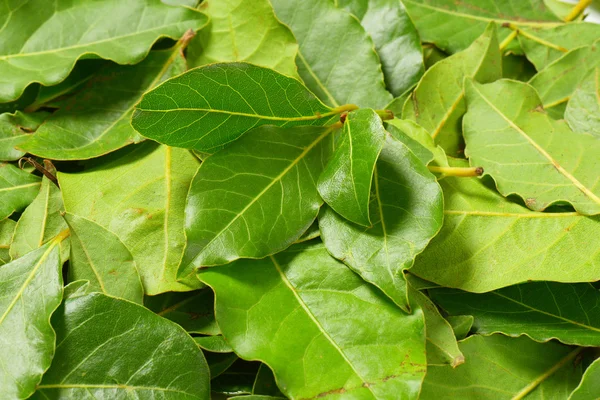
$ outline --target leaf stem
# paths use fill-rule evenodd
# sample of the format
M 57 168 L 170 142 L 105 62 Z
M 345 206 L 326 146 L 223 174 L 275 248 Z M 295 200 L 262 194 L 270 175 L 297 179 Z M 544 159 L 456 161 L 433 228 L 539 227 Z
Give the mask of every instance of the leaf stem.
M 568 49 L 543 39 L 530 33 L 526 31 L 521 30 L 516 24 L 509 23 L 502 25 L 511 29 L 519 35 L 521 35 L 544 46 L 563 52 L 568 52 Z M 502 48 L 502 44 L 500 47 Z
M 502 42 L 500 45 L 500 51 L 503 51 L 517 36 L 519 32 L 518 30 L 513 30 Z
M 394 113 L 390 110 L 375 110 L 375 112 L 379 115 L 382 120 L 390 120 L 395 118 Z
M 53 240 L 54 243 L 57 244 L 61 243 L 63 240 L 70 236 L 70 230 L 67 228 L 60 232 Z
M 566 16 L 564 20 L 567 22 L 573 21 L 581 13 L 592 3 L 592 0 L 579 0 L 578 4 L 574 6 L 570 13 Z
M 432 172 L 440 173 L 447 176 L 462 177 L 474 177 L 483 175 L 484 171 L 482 167 L 446 167 L 432 166 L 428 166 L 428 169 Z
M 43 166 L 34 159 L 30 157 L 24 157 L 19 160 L 18 164 L 21 169 L 24 161 L 30 164 L 37 170 L 48 178 L 52 182 L 57 186 L 59 186 L 58 181 L 56 177 L 50 170 Z M 47 165 L 53 166 L 49 161 Z M 44 160 L 45 164 L 49 160 Z

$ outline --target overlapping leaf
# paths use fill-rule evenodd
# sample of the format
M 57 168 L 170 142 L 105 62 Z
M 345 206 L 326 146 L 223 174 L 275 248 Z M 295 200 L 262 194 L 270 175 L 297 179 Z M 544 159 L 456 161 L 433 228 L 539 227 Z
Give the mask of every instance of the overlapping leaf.
M 572 132 L 564 121 L 555 121 L 543 112 L 542 103 L 535 90 L 527 84 L 508 80 L 502 80 L 491 84 L 483 85 L 467 82 L 468 111 L 463 122 L 465 139 L 467 144 L 465 152 L 472 166 L 481 166 L 495 181 L 502 195 L 518 194 L 532 210 L 541 211 L 556 203 L 568 202 L 580 213 L 591 215 L 600 214 L 600 182 L 597 175 L 600 170 L 600 141 L 594 136 Z M 564 151 L 567 145 L 570 151 Z
M 600 228 L 600 217 L 587 217 L 573 212 L 551 213 L 535 212 L 504 198 L 491 188 L 489 182 L 477 179 L 447 177 L 439 182 L 443 189 L 445 205 L 443 227 L 424 252 L 418 257 L 411 271 L 416 275 L 444 286 L 475 292 L 485 292 L 531 280 L 541 280 L 565 282 L 590 282 L 600 280 L 600 254 L 596 252 L 600 244 L 600 236 L 596 234 Z M 453 161 L 452 166 L 467 166 L 466 161 Z
M 202 3 L 202 9 L 210 18 L 211 23 L 208 29 L 202 31 L 192 40 L 187 50 L 187 56 L 188 66 L 193 67 L 218 62 L 246 61 L 258 65 L 271 68 L 283 74 L 297 77 L 296 56 L 299 47 L 289 28 L 281 23 L 275 16 L 269 0 L 209 0 Z
M 58 244 L 60 240 L 55 240 L 0 268 L 0 291 L 3 295 L 0 299 L 0 397 L 14 399 L 26 399 L 33 393 L 43 374 L 50 365 L 54 353 L 55 333 L 50 323 L 50 318 L 62 300 L 62 276 L 60 271 L 61 263 Z
M 113 232 L 131 252 L 138 267 L 146 294 L 156 294 L 168 291 L 183 291 L 197 288 L 199 283 L 195 277 L 179 282 L 176 275 L 185 244 L 184 221 L 185 198 L 191 181 L 198 165 L 197 159 L 186 150 L 161 146 L 151 142 L 145 142 L 113 153 L 89 165 L 84 172 L 59 173 L 58 177 L 62 191 L 66 211 L 88 219 Z
M 427 165 L 432 162 L 438 166 L 448 166 L 447 156 L 441 146 L 435 144 L 434 140 L 425 129 L 414 122 L 409 120 L 401 120 L 397 118 L 387 122 L 387 130 L 393 137 L 403 143 L 420 159 L 423 164 Z
M 144 291 L 140 279 L 133 257 L 129 251 L 116 235 L 88 219 L 71 214 L 66 214 L 65 218 L 71 233 L 71 254 L 68 272 L 70 281 L 85 280 L 90 281 L 88 289 L 142 304 Z
M 373 179 L 374 183 L 374 190 L 371 196 L 370 213 L 373 226 L 368 228 L 351 223 L 329 208 L 324 208 L 319 218 L 319 222 L 322 238 L 329 252 L 338 259 L 342 260 L 363 278 L 377 286 L 402 308 L 407 309 L 407 290 L 403 270 L 410 268 L 416 255 L 422 251 L 439 230 L 442 224 L 442 194 L 435 178 L 412 152 L 400 142 L 388 137 L 376 166 Z
M 565 118 L 570 127 L 576 132 L 586 132 L 600 138 L 600 66 L 593 70 L 574 92 L 567 105 L 565 113 Z
M 430 366 L 423 384 L 420 399 L 427 400 L 458 399 L 471 400 L 488 399 L 521 399 L 526 396 L 532 398 L 545 398 L 548 393 L 554 398 L 566 398 L 577 385 L 582 375 L 582 363 L 573 363 L 574 358 L 580 353 L 580 349 L 569 347 L 555 342 L 537 343 L 526 337 L 510 338 L 500 335 L 486 337 L 474 335 L 458 344 L 468 361 L 457 368 Z
M 207 399 L 209 395 L 209 374 L 207 365 L 201 351 L 190 337 L 177 325 L 152 313 L 145 308 L 124 300 L 117 299 L 98 293 L 69 298 L 54 316 L 52 321 L 57 335 L 56 353 L 50 368 L 37 388 L 36 399 L 54 399 L 94 397 L 99 398 L 124 398 L 131 396 L 140 398 L 185 399 Z
M 130 123 L 134 106 L 145 92 L 162 80 L 185 71 L 185 60 L 180 56 L 181 44 L 167 50 L 153 51 L 140 63 L 134 66 L 120 66 L 110 65 L 100 71 L 87 83 L 86 87 L 63 104 L 63 108 L 53 114 L 20 148 L 35 155 L 56 160 L 77 160 L 93 158 L 110 152 L 141 139 Z
M 449 155 L 456 155 L 462 152 L 461 119 L 466 110 L 464 95 L 464 81 L 466 77 L 472 77 L 482 83 L 492 82 L 502 77 L 501 60 L 495 26 L 490 24 L 482 35 L 466 50 L 441 61 L 428 70 L 420 81 L 412 95 L 412 99 L 405 104 L 402 118 L 413 120 L 428 131 L 438 144 L 440 144 Z
M 23 210 L 34 200 L 38 193 L 41 183 L 40 178 L 22 170 L 11 164 L 0 163 L 0 220 L 10 216 L 13 212 Z
M 273 125 L 285 127 L 316 124 L 321 125 L 341 111 L 327 107 L 320 101 L 301 83 L 295 79 L 266 68 L 244 63 L 223 63 L 197 68 L 177 77 L 170 79 L 146 94 L 136 108 L 132 122 L 133 127 L 144 136 L 168 145 L 193 149 L 204 152 L 214 152 L 238 138 L 250 129 L 264 125 Z
M 422 41 L 433 43 L 442 50 L 454 53 L 465 49 L 483 32 L 489 22 L 494 21 L 499 25 L 510 22 L 518 27 L 550 27 L 559 25 L 562 21 L 550 11 L 543 0 L 532 0 L 525 2 L 518 0 L 464 0 L 460 1 L 450 0 L 403 0 L 403 1 L 419 32 Z M 505 29 L 500 32 L 500 38 L 503 39 L 510 34 L 510 30 Z
M 238 354 L 245 358 L 261 360 L 272 368 L 283 393 L 292 398 L 306 398 L 330 395 L 338 395 L 369 399 L 384 398 L 390 393 L 408 399 L 417 398 L 420 384 L 425 372 L 425 359 L 423 315 L 419 308 L 406 315 L 394 304 L 330 256 L 322 244 L 297 244 L 289 250 L 261 260 L 240 260 L 226 266 L 201 270 L 199 274 L 200 279 L 211 286 L 216 293 L 216 316 L 224 336 Z
M 0 221 L 0 266 L 10 262 L 11 258 L 9 252 L 10 246 L 12 242 L 13 235 L 16 227 L 16 222 L 8 218 Z
M 401 1 L 392 0 L 338 0 L 336 5 L 347 9 L 360 20 L 362 25 L 373 40 L 382 65 L 387 88 L 395 96 L 400 96 L 418 82 L 424 72 L 423 52 L 418 34 L 413 23 L 407 13 Z
M 474 315 L 473 331 L 485 335 L 497 332 L 512 336 L 526 335 L 537 341 L 547 341 L 551 339 L 557 339 L 564 343 L 585 346 L 600 346 L 600 319 L 596 310 L 600 303 L 600 293 L 591 284 L 565 284 L 550 282 L 535 282 L 514 286 L 483 294 L 476 294 L 445 288 L 431 289 L 430 293 L 435 302 L 451 315 Z
M 13 114 L 5 113 L 0 115 L 0 161 L 12 161 L 17 160 L 26 153 L 15 148 L 28 139 L 30 133 L 36 130 L 38 127 L 49 114 L 46 112 L 42 112 L 26 114 L 18 111 Z
M 586 370 L 579 385 L 569 396 L 569 400 L 594 400 L 600 392 L 600 359 L 596 359 Z
M 369 201 L 371 193 L 371 186 L 375 164 L 385 142 L 386 133 L 380 118 L 372 109 L 363 109 L 349 113 L 343 128 L 342 137 L 331 159 L 319 178 L 318 185 L 319 193 L 325 202 L 343 217 L 357 224 L 369 227 L 371 223 L 369 212 Z
M 334 2 L 327 0 L 270 0 L 278 18 L 290 27 L 300 46 L 297 59 L 298 71 L 308 88 L 327 104 L 334 107 L 346 104 L 356 104 L 362 107 L 382 108 L 392 100 L 391 94 L 386 90 L 381 66 L 372 40 L 356 18 L 344 10 L 336 8 Z
M 332 147 L 332 127 L 301 127 L 290 129 L 271 127 L 261 127 L 250 132 L 224 150 L 208 158 L 201 166 L 191 185 L 186 208 L 186 226 L 187 246 L 181 265 L 180 274 L 186 276 L 197 267 L 225 264 L 239 258 L 261 258 L 285 249 L 302 235 L 311 225 L 317 214 L 322 201 L 317 191 L 316 182 L 328 160 Z
M 77 0 L 66 3 L 59 2 L 49 3 L 44 0 L 18 0 L 5 3 L 0 7 L 2 18 L 2 34 L 4 39 L 0 45 L 0 101 L 4 102 L 18 98 L 29 83 L 38 82 L 44 85 L 54 85 L 65 79 L 79 58 L 94 55 L 123 64 L 132 64 L 141 61 L 147 54 L 152 44 L 161 37 L 179 38 L 189 29 L 198 30 L 207 23 L 207 17 L 199 11 L 187 8 L 167 6 L 156 0 L 132 0 L 125 3 L 118 0 L 94 1 Z

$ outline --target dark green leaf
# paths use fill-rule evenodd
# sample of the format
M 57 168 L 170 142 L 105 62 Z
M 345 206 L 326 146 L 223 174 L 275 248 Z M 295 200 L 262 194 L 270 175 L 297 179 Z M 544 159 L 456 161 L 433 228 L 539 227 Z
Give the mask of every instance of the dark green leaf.
M 474 317 L 469 315 L 460 315 L 456 316 L 449 316 L 446 318 L 452 327 L 454 333 L 457 340 L 461 340 L 467 337 L 472 328 L 474 321 Z
M 5 219 L 0 222 L 0 266 L 10 262 L 11 258 L 9 253 L 9 249 L 11 245 L 13 236 L 16 226 L 16 222 L 10 219 Z
M 4 163 L 0 163 L 0 194 L 1 198 L 0 205 L 0 220 L 10 216 L 13 212 L 23 210 L 34 200 L 38 193 L 41 185 L 40 178 L 22 170 L 13 165 Z
M 275 377 L 271 369 L 265 364 L 261 364 L 258 371 L 253 387 L 253 394 L 258 395 L 271 396 L 281 398 L 286 398 L 279 389 L 276 382 Z
M 205 356 L 209 367 L 211 379 L 214 379 L 225 372 L 229 368 L 239 359 L 236 354 L 231 352 L 227 353 L 217 353 L 205 352 Z
M 586 370 L 579 385 L 569 396 L 569 400 L 596 400 L 600 391 L 600 359 L 598 359 L 589 366 Z
M 194 337 L 196 344 L 203 349 L 215 353 L 230 353 L 234 351 L 229 344 L 225 340 L 222 335 L 215 335 L 213 336 L 206 336 Z
M 50 113 L 42 112 L 27 114 L 18 111 L 13 114 L 5 113 L 0 115 L 0 161 L 11 161 L 18 160 L 26 153 L 16 148 L 26 141 L 29 137 L 31 132 L 36 130 L 39 126 Z

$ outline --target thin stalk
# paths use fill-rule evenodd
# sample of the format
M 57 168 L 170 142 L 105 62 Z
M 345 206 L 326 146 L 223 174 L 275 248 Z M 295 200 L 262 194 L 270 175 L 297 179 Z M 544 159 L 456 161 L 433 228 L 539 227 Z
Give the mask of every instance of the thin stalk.
M 564 20 L 567 22 L 572 21 L 580 15 L 592 2 L 592 0 L 579 0 L 578 4 L 574 6 L 574 7 L 570 12 L 565 18 Z
M 515 31 L 517 35 L 520 35 L 538 43 L 544 46 L 563 52 L 568 52 L 568 49 L 543 39 L 528 32 L 520 29 L 515 24 L 510 23 L 508 24 L 502 25 L 513 30 L 513 34 Z M 502 44 L 501 47 L 502 50 Z
M 382 120 L 390 120 L 395 118 L 394 113 L 390 110 L 375 110 L 375 112 L 379 115 Z
M 500 51 L 503 51 L 517 36 L 519 32 L 518 30 L 513 30 L 502 42 L 500 45 Z
M 432 172 L 438 173 L 442 174 L 446 176 L 463 177 L 475 177 L 483 175 L 484 171 L 482 167 L 448 167 L 428 166 L 428 169 Z

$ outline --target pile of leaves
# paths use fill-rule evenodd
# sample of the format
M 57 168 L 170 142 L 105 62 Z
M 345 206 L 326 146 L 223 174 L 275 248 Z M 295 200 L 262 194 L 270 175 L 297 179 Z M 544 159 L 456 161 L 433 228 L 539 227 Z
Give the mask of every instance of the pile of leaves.
M 595 282 L 600 280 L 600 25 L 584 21 L 588 0 L 573 5 L 551 0 L 204 0 L 8 0 L 0 9 L 0 399 L 23 399 L 271 399 L 598 399 L 600 393 L 600 293 Z

